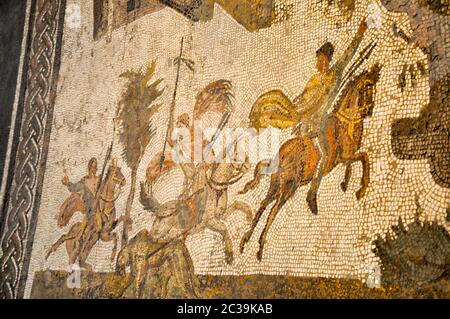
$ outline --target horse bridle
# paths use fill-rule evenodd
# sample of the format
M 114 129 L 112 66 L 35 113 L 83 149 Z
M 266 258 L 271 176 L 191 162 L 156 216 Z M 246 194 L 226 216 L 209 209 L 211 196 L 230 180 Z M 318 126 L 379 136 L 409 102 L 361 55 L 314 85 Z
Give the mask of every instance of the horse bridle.
M 101 194 L 100 197 L 102 200 L 108 203 L 112 203 L 116 201 L 120 196 L 122 192 L 123 188 L 122 184 L 123 180 L 116 177 L 116 170 L 117 166 L 115 165 L 113 165 L 112 172 L 111 171 L 112 177 L 111 176 L 112 182 L 116 182 L 116 185 L 114 186 L 113 193 L 115 193 L 116 187 L 118 184 L 119 186 L 119 190 L 116 197 L 114 195 L 112 199 L 103 198 L 105 197 Z
M 362 96 L 360 97 L 363 102 L 361 107 L 356 108 L 353 114 L 345 113 L 343 109 L 339 109 L 336 114 L 339 120 L 349 125 L 349 135 L 351 139 L 353 139 L 354 127 L 357 124 L 363 121 L 364 115 L 368 113 L 370 109 L 374 102 L 366 103 L 367 94 L 367 90 L 372 88 L 374 84 L 372 80 L 365 79 L 362 84 L 363 89 Z

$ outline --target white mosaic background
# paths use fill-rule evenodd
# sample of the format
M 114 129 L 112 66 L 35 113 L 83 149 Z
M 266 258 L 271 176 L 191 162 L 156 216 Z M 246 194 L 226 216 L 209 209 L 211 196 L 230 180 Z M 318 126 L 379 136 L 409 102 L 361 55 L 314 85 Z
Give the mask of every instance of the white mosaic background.
M 177 113 L 192 112 L 196 93 L 213 80 L 228 79 L 233 83 L 237 109 L 228 125 L 232 127 L 245 127 L 250 108 L 259 95 L 271 89 L 281 88 L 291 99 L 301 93 L 306 82 L 315 71 L 315 50 L 328 40 L 335 45 L 335 58 L 340 56 L 351 40 L 369 2 L 360 1 L 351 20 L 338 29 L 333 19 L 319 8 L 308 7 L 308 1 L 292 0 L 278 1 L 295 5 L 291 19 L 254 33 L 248 32 L 216 5 L 214 20 L 203 23 L 194 23 L 169 8 L 144 17 L 111 33 L 97 42 L 92 41 L 92 1 L 68 0 L 68 4 L 78 4 L 81 9 L 80 28 L 65 27 L 62 59 L 47 167 L 27 286 L 28 296 L 35 271 L 47 269 L 67 270 L 68 260 L 64 245 L 44 262 L 46 250 L 82 216 L 76 216 L 64 230 L 57 227 L 55 217 L 69 191 L 60 183 L 66 169 L 71 181 L 77 181 L 85 175 L 88 160 L 95 155 L 101 164 L 112 136 L 115 109 L 125 82 L 118 76 L 127 69 L 138 69 L 157 59 L 157 77 L 164 77 L 165 92 L 162 98 L 164 106 L 154 120 L 158 128 L 157 136 L 150 144 L 139 170 L 139 180 L 144 180 L 147 163 L 162 147 L 165 134 L 175 73 L 172 61 L 178 54 L 181 35 L 187 36 L 184 56 L 196 61 L 195 73 L 186 70 L 182 72 L 177 103 Z M 434 183 L 426 160 L 402 161 L 395 158 L 390 147 L 391 122 L 399 118 L 418 115 L 420 110 L 428 101 L 428 77 L 419 77 L 416 89 L 408 82 L 404 93 L 396 85 L 404 63 L 427 62 L 425 54 L 395 37 L 390 29 L 394 21 L 407 33 L 411 31 L 406 15 L 389 13 L 382 7 L 383 23 L 381 28 L 368 30 L 361 48 L 373 38 L 379 43 L 366 67 L 378 61 L 384 65 L 376 90 L 376 101 L 373 116 L 364 120 L 364 136 L 361 150 L 367 151 L 370 157 L 371 179 L 365 198 L 358 202 L 354 194 L 359 187 L 361 164 L 355 164 L 348 191 L 344 194 L 339 187 L 345 169 L 340 165 L 322 181 L 318 196 L 319 214 L 313 217 L 305 201 L 308 186 L 301 187 L 280 212 L 271 228 L 261 264 L 256 259 L 257 241 L 268 213 L 264 214 L 243 255 L 237 253 L 240 239 L 249 226 L 240 212 L 232 216 L 226 222 L 234 243 L 235 259 L 233 266 L 226 265 L 220 235 L 208 230 L 188 238 L 187 243 L 197 274 L 261 274 L 357 278 L 365 280 L 370 268 L 377 264 L 371 244 L 378 234 L 384 234 L 401 216 L 407 224 L 416 214 L 416 196 L 423 210 L 421 220 L 436 220 L 445 226 L 445 210 L 450 204 L 450 190 L 441 188 Z M 248 202 L 256 210 L 270 182 L 267 177 L 257 190 L 243 196 L 235 195 L 253 175 L 250 171 L 242 181 L 230 188 L 230 203 L 236 199 Z M 174 199 L 181 189 L 182 173 L 176 170 L 155 186 L 157 197 L 162 201 Z M 88 259 L 96 271 L 113 271 L 113 264 L 108 262 L 113 243 L 97 242 Z M 133 234 L 152 225 L 152 216 L 142 209 L 136 196 L 133 206 Z M 130 184 L 130 172 L 120 156 L 121 147 L 116 140 L 113 153 L 127 178 L 127 184 L 116 206 L 119 214 L 125 211 L 125 204 Z M 286 140 L 291 132 L 287 131 L 282 134 Z

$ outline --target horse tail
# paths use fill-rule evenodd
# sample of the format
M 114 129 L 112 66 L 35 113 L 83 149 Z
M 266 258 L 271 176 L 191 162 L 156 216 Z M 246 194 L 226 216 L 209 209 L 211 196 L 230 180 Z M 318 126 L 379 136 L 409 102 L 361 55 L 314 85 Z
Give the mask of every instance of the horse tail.
M 261 160 L 256 166 L 254 173 L 254 178 L 246 184 L 243 190 L 238 193 L 240 194 L 244 194 L 250 191 L 250 190 L 254 190 L 260 183 L 262 176 L 266 174 L 269 170 L 269 168 L 271 165 L 271 160 Z
M 226 209 L 223 219 L 224 219 L 228 218 L 231 214 L 237 211 L 240 211 L 244 213 L 246 218 L 247 222 L 251 223 L 253 219 L 253 210 L 250 205 L 244 202 L 240 201 L 234 201 L 233 204 Z

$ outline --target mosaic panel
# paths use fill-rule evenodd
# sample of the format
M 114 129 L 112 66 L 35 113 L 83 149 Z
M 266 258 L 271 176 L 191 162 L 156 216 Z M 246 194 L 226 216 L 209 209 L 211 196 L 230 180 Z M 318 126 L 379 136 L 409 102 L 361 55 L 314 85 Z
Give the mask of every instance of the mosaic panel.
M 203 0 L 183 1 L 131 0 L 55 1 L 40 0 L 29 4 L 39 17 L 31 20 L 29 71 L 13 186 L 4 212 L 0 254 L 1 295 L 5 297 L 50 298 L 349 298 L 449 297 L 450 241 L 449 72 L 449 5 L 439 1 L 405 0 L 304 1 L 296 0 Z

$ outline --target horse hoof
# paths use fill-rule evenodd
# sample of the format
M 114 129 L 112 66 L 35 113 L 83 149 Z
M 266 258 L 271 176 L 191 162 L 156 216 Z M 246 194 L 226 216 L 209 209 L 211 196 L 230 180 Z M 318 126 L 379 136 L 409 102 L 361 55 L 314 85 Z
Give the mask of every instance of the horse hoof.
M 234 259 L 233 253 L 226 253 L 225 256 L 225 260 L 228 265 L 231 265 L 233 263 Z
M 257 259 L 260 263 L 261 262 L 263 253 L 263 250 L 261 249 L 259 249 L 257 253 Z
M 361 189 L 356 192 L 356 196 L 357 200 L 359 200 L 364 197 L 365 193 L 366 192 Z
M 246 233 L 243 237 L 240 244 L 240 253 L 242 254 L 244 250 L 245 246 L 249 240 L 251 236 L 252 233 L 250 231 Z
M 316 205 L 310 204 L 309 205 L 310 210 L 313 215 L 318 215 L 318 210 Z
M 309 191 L 307 197 L 307 202 L 310 209 L 312 213 L 312 214 L 316 215 L 318 214 L 317 201 L 317 195 L 313 193 L 309 193 Z

